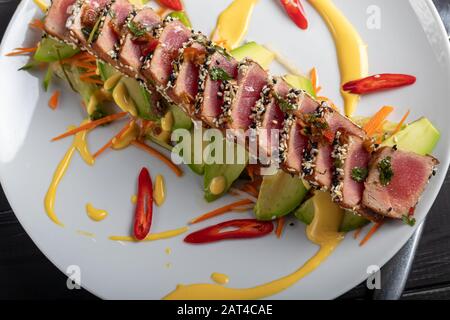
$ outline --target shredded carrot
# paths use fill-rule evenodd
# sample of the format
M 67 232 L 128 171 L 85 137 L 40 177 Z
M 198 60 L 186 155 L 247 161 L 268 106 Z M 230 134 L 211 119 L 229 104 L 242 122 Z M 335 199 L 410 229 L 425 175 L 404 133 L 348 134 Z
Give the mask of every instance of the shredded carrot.
M 88 62 L 80 61 L 76 61 L 78 62 L 74 62 L 73 65 L 86 69 L 90 71 L 94 71 L 98 68 L 95 65 L 87 63 Z
M 279 217 L 277 221 L 277 227 L 275 232 L 277 237 L 277 238 L 281 238 L 282 233 L 285 223 L 285 217 Z
M 104 83 L 104 82 L 98 79 L 86 78 L 81 78 L 80 76 L 80 80 L 84 82 L 89 83 L 101 85 L 105 84 Z
M 139 141 L 133 141 L 132 144 L 144 151 L 157 158 L 167 165 L 179 178 L 183 175 L 183 171 L 176 165 L 167 157 L 161 153 L 159 151 L 144 143 Z
M 249 183 L 247 183 L 241 187 L 241 190 L 247 192 L 253 196 L 256 197 L 258 197 L 258 193 L 259 193 L 256 188 L 256 187 Z
M 113 145 L 114 138 L 115 139 L 119 139 L 126 131 L 130 126 L 133 120 L 131 120 L 113 137 L 102 147 L 95 153 L 93 154 L 93 158 L 95 159 L 101 154 Z
M 32 22 L 29 23 L 29 26 L 36 29 L 43 30 L 45 29 L 45 26 L 42 20 L 38 19 L 33 19 Z
M 145 120 L 145 119 L 141 121 L 141 130 L 139 138 L 139 140 L 143 140 L 144 139 L 146 135 L 148 130 L 154 125 L 154 122 L 149 120 Z
M 51 109 L 55 110 L 58 106 L 59 102 L 60 92 L 59 90 L 56 90 L 53 94 L 49 100 L 48 105 Z
M 91 130 L 101 125 L 114 121 L 123 117 L 128 114 L 126 113 L 128 112 L 120 112 L 122 113 L 118 113 L 108 116 L 107 116 L 98 120 L 92 121 L 72 130 L 67 131 L 67 132 L 52 139 L 52 141 L 56 141 L 73 135 L 77 133 L 82 131 Z
M 195 224 L 206 220 L 232 211 L 236 208 L 253 203 L 250 199 L 243 199 L 227 205 L 204 214 L 193 219 L 188 223 L 193 224 Z
M 360 233 L 361 233 L 362 229 L 363 228 L 358 228 L 354 233 L 353 237 L 355 238 L 353 239 L 357 239 L 358 238 Z
M 368 241 L 379 228 L 383 225 L 384 221 L 380 221 L 382 222 L 375 223 L 366 235 L 361 241 L 359 245 L 362 246 Z
M 81 75 L 80 78 L 88 78 L 93 76 L 97 76 L 97 75 L 96 71 L 89 71 L 91 72 L 86 72 Z
M 156 12 L 158 15 L 162 17 L 166 15 L 165 14 L 168 10 L 168 9 L 164 7 L 160 7 Z
M 83 61 L 84 62 L 95 62 L 96 60 L 96 58 L 94 56 L 87 52 L 81 52 L 71 57 L 64 59 L 60 61 L 63 64 L 68 64 L 75 63 Z
M 16 48 L 11 52 L 5 55 L 8 56 L 14 56 L 23 55 L 35 52 L 37 49 L 37 47 L 34 47 L 30 48 Z
M 401 120 L 398 124 L 394 130 L 392 134 L 393 135 L 399 132 L 402 128 L 407 119 L 410 114 L 410 110 L 408 110 L 404 116 L 403 116 Z
M 372 136 L 383 123 L 383 122 L 394 109 L 393 107 L 389 106 L 384 106 L 375 114 L 363 128 L 366 132 L 368 136 Z
M 319 85 L 319 81 L 317 69 L 315 67 L 311 69 L 310 74 L 312 84 L 314 91 L 316 94 L 321 91 L 322 87 Z

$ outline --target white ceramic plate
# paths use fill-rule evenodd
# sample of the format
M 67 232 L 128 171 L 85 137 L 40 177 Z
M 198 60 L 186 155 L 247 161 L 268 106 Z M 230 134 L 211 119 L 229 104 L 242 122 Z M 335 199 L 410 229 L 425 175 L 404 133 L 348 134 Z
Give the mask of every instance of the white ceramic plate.
M 225 242 L 201 246 L 184 245 L 181 237 L 149 243 L 119 243 L 107 239 L 111 235 L 126 235 L 130 233 L 133 210 L 130 198 L 135 192 L 136 178 L 141 167 L 148 166 L 153 174 L 163 173 L 167 181 L 168 197 L 166 204 L 156 210 L 152 232 L 183 227 L 190 218 L 231 200 L 223 199 L 211 205 L 205 203 L 202 196 L 201 179 L 187 170 L 184 178 L 178 178 L 158 161 L 133 148 L 120 152 L 109 152 L 100 158 L 94 167 L 89 167 L 76 155 L 58 191 L 56 210 L 66 227 L 62 228 L 51 222 L 44 211 L 43 199 L 55 169 L 70 143 L 70 139 L 54 143 L 48 142 L 52 137 L 66 130 L 68 125 L 80 123 L 83 117 L 78 96 L 62 86 L 62 106 L 55 112 L 46 107 L 50 93 L 43 92 L 41 83 L 42 75 L 16 71 L 27 61 L 25 57 L 7 58 L 3 55 L 16 47 L 29 45 L 36 34 L 28 30 L 28 22 L 39 13 L 30 0 L 21 3 L 5 35 L 0 52 L 0 176 L 2 185 L 13 209 L 24 228 L 47 257 L 64 273 L 70 265 L 80 266 L 82 286 L 102 298 L 159 299 L 174 289 L 178 283 L 209 282 L 211 272 L 222 272 L 230 276 L 229 287 L 248 287 L 267 282 L 293 272 L 315 253 L 317 248 L 306 239 L 303 225 L 288 226 L 282 240 L 269 236 L 258 240 Z M 388 0 L 334 0 L 357 29 L 369 47 L 370 73 L 387 72 L 402 72 L 416 75 L 418 79 L 416 86 L 363 98 L 358 114 L 371 114 L 385 103 L 396 106 L 393 118 L 398 119 L 409 108 L 412 112 L 411 119 L 427 115 L 442 133 L 442 138 L 434 154 L 441 160 L 440 172 L 430 183 L 417 210 L 418 223 L 423 220 L 438 192 L 449 164 L 449 148 L 450 52 L 444 28 L 431 1 L 425 0 L 394 1 Z M 309 4 L 305 4 L 311 27 L 306 31 L 299 30 L 287 19 L 275 1 L 263 0 L 256 8 L 247 39 L 269 44 L 283 53 L 302 70 L 308 70 L 313 66 L 318 68 L 325 93 L 340 104 L 339 77 L 334 45 L 325 24 Z M 367 277 L 366 269 L 371 265 L 381 266 L 391 258 L 415 230 L 400 223 L 390 223 L 382 228 L 363 249 L 349 236 L 327 261 L 314 272 L 292 287 L 273 297 L 277 299 L 325 299 L 337 297 Z M 217 15 L 232 0 L 184 0 L 196 30 L 212 31 Z M 91 150 L 97 150 L 121 125 L 98 129 L 89 136 Z M 84 207 L 88 201 L 109 211 L 109 218 L 96 224 L 87 217 Z M 381 15 L 381 30 L 373 30 L 366 28 L 367 8 L 372 5 L 379 6 Z M 76 234 L 77 229 L 96 234 L 93 239 Z M 164 252 L 167 247 L 173 248 L 170 256 Z M 217 223 L 223 217 L 206 223 Z M 191 228 L 196 230 L 204 224 Z

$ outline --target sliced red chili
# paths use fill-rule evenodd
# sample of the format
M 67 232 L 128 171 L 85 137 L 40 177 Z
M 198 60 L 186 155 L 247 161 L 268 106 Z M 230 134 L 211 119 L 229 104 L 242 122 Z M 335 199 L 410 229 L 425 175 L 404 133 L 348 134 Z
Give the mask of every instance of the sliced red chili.
M 134 235 L 136 239 L 141 240 L 145 239 L 149 232 L 152 223 L 153 207 L 153 187 L 151 178 L 149 173 L 147 169 L 143 168 L 140 173 L 138 180 L 138 189 L 137 202 L 135 212 L 134 231 Z
M 176 11 L 181 11 L 183 10 L 183 6 L 181 0 L 158 0 L 159 3 L 163 6 Z
M 335 135 L 333 131 L 329 129 L 323 131 L 323 136 L 326 140 L 328 142 L 331 144 L 334 140 L 335 139 Z
M 155 39 L 152 39 L 145 44 L 141 45 L 141 50 L 142 56 L 146 57 L 147 56 L 155 51 L 159 43 L 159 41 Z
M 230 239 L 242 239 L 262 237 L 272 232 L 274 227 L 272 222 L 263 221 L 259 221 L 255 219 L 238 219 L 220 223 L 203 229 L 190 234 L 184 240 L 185 242 L 195 244 L 210 243 Z M 225 230 L 230 229 L 232 230 Z
M 280 2 L 291 19 L 299 28 L 303 29 L 307 29 L 308 25 L 308 21 L 306 17 L 305 11 L 300 1 L 301 0 L 280 0 Z
M 401 87 L 411 85 L 416 82 L 416 77 L 410 75 L 402 74 L 379 74 L 368 77 L 359 80 L 351 81 L 343 85 L 343 90 L 356 94 L 365 94 Z

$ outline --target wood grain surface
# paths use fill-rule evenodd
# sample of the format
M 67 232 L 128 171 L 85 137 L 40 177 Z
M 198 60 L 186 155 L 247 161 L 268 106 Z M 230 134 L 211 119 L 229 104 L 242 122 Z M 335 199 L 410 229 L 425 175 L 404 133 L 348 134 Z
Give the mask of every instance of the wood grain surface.
M 66 276 L 57 269 L 37 248 L 18 222 L 7 201 L 0 186 L 0 299 L 96 299 L 96 297 L 84 290 L 68 290 L 66 286 Z M 402 299 L 450 299 L 450 174 L 449 174 L 428 217 L 423 235 L 414 262 L 411 274 Z M 4 32 L 19 1 L 15 0 L 0 0 L 0 36 Z M 344 299 L 370 299 L 372 293 L 362 284 L 340 297 Z M 450 0 L 434 0 L 448 31 L 450 31 Z

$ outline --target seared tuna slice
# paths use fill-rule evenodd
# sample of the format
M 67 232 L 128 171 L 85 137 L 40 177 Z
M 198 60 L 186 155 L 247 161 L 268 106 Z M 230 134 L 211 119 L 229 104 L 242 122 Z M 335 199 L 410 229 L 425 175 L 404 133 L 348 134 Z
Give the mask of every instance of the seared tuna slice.
M 159 37 L 159 43 L 153 54 L 152 58 L 147 61 L 143 68 L 142 72 L 145 78 L 152 81 L 158 89 L 164 91 L 173 69 L 172 62 L 177 58 L 179 51 L 188 40 L 192 32 L 178 20 L 172 21 L 169 19 L 164 22 L 165 27 Z
M 285 122 L 285 127 L 289 128 L 287 132 L 287 138 L 285 144 L 286 145 L 281 148 L 285 147 L 284 154 L 281 159 L 284 159 L 283 166 L 285 170 L 293 174 L 299 175 L 302 170 L 303 157 L 308 146 L 309 139 L 305 136 L 304 132 L 304 128 L 292 118 L 288 118 Z
M 255 112 L 255 120 L 259 138 L 259 146 L 264 151 L 267 156 L 271 156 L 272 152 L 272 137 L 281 134 L 283 128 L 285 115 L 281 108 L 279 99 L 286 99 L 290 89 L 289 85 L 281 78 L 274 78 L 270 85 L 269 96 L 266 96 L 264 88 L 263 90 L 261 99 L 257 102 Z
M 118 67 L 117 58 L 121 35 L 127 20 L 133 11 L 133 7 L 127 0 L 116 0 L 110 7 L 106 15 L 103 26 L 101 29 L 97 39 L 92 45 L 93 50 L 99 58 L 109 63 L 114 66 Z
M 81 47 L 87 47 L 91 44 L 87 42 L 95 40 L 95 34 L 91 37 L 92 32 L 96 29 L 98 31 L 100 30 L 104 14 L 111 1 L 109 0 L 78 0 L 71 17 L 69 19 L 69 26 L 70 36 L 74 43 L 78 43 Z
M 199 85 L 198 93 L 196 97 L 195 106 L 195 112 L 199 114 L 200 118 L 210 126 L 213 127 L 220 127 L 222 124 L 220 117 L 222 113 L 222 108 L 224 104 L 224 90 L 231 85 L 229 80 L 212 79 L 210 72 L 218 68 L 224 71 L 231 79 L 233 81 L 237 79 L 238 69 L 238 62 L 233 58 L 224 56 L 221 52 L 216 51 L 208 58 L 207 63 L 200 68 Z
M 76 4 L 76 0 L 54 0 L 48 11 L 44 22 L 45 26 L 45 30 L 48 34 L 57 38 L 61 40 L 70 41 L 69 36 L 69 32 L 67 28 L 71 26 L 71 22 L 69 18 L 72 14 Z
M 192 107 L 198 92 L 199 84 L 198 86 L 200 68 L 205 62 L 207 53 L 204 45 L 196 41 L 183 49 L 178 59 L 174 60 L 172 74 L 169 81 L 169 86 L 172 88 L 171 91 L 174 101 L 179 104 L 190 114 L 193 112 Z
M 227 124 L 230 129 L 242 129 L 246 130 L 252 126 L 253 120 L 251 116 L 257 101 L 260 99 L 262 90 L 268 83 L 268 73 L 258 64 L 246 58 L 244 61 L 240 62 L 238 72 L 237 88 L 235 92 L 234 98 L 229 109 L 224 112 L 228 122 Z
M 155 12 L 155 11 L 149 8 L 145 8 L 138 12 L 134 18 L 129 22 L 129 26 L 127 28 L 127 32 L 122 39 L 122 46 L 119 53 L 119 61 L 122 65 L 125 73 L 132 77 L 139 76 L 141 68 L 145 58 L 155 50 L 158 43 L 158 40 L 153 37 L 152 30 L 161 23 L 161 19 Z
M 334 150 L 332 156 L 334 160 L 335 170 L 331 190 L 331 194 L 333 201 L 338 202 L 343 207 L 357 212 L 362 200 L 364 188 L 364 182 L 367 176 L 370 154 L 364 146 L 364 141 L 359 137 L 342 133 L 337 131 L 334 145 Z
M 321 104 L 308 94 L 306 93 L 304 93 L 301 100 L 301 104 L 297 112 L 298 113 L 311 113 L 315 111 L 320 105 Z
M 318 189 L 328 190 L 331 186 L 333 175 L 334 165 L 332 156 L 333 146 L 330 144 L 319 142 L 315 142 L 310 139 L 308 148 L 305 152 L 302 165 L 302 173 L 305 179 L 310 182 L 310 185 Z
M 438 163 L 437 159 L 430 156 L 424 156 L 409 152 L 396 150 L 396 147 L 383 147 L 376 151 L 370 162 L 369 169 L 369 174 L 365 184 L 365 189 L 363 195 L 363 205 L 367 208 L 375 212 L 388 217 L 399 219 L 413 211 L 430 178 L 434 173 Z
M 338 130 L 343 133 L 354 135 L 362 138 L 366 137 L 365 131 L 349 119 L 326 105 L 326 103 L 322 103 L 313 113 L 300 115 L 299 116 L 308 128 L 309 133 L 313 140 L 330 144 L 334 141 L 335 135 Z

